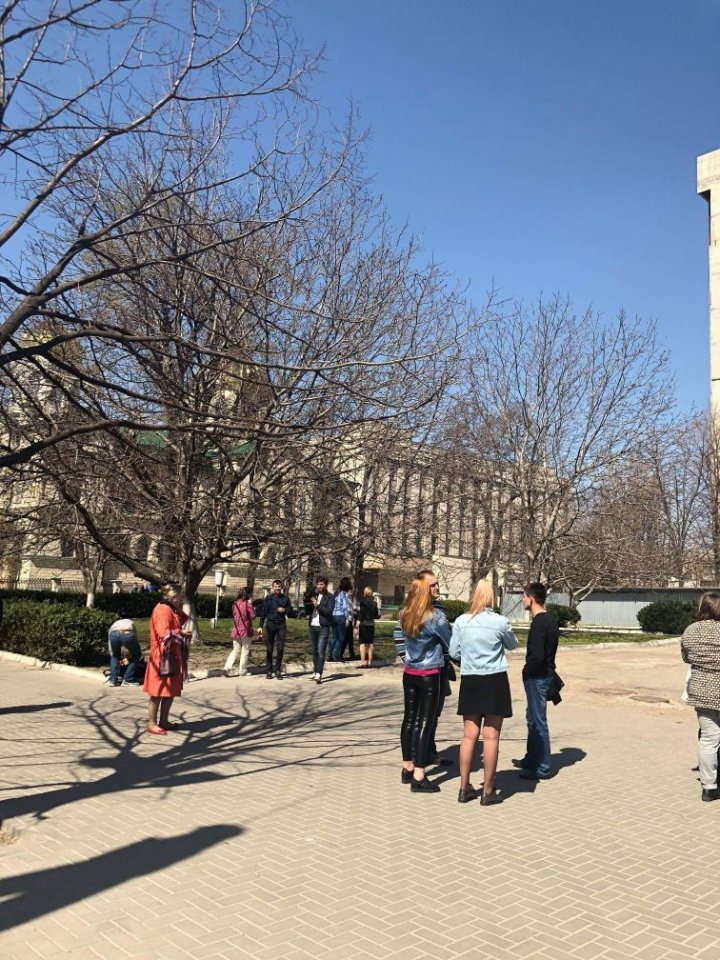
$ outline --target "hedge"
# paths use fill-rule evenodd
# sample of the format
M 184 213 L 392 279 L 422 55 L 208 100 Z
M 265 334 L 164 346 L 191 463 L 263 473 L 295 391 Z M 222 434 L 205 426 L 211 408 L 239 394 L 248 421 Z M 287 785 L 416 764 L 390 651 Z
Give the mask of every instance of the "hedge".
M 95 598 L 95 609 L 115 613 L 115 618 L 124 617 L 139 619 L 148 619 L 159 599 L 159 592 L 140 591 L 135 593 L 118 593 L 112 594 L 97 592 Z M 0 590 L 0 597 L 7 601 L 16 601 L 20 602 L 37 601 L 55 605 L 61 604 L 79 608 L 85 608 L 86 594 L 63 591 L 53 592 L 49 590 Z M 196 608 L 198 616 L 210 618 L 215 616 L 215 595 L 198 594 L 196 598 Z M 219 616 L 230 618 L 234 596 L 220 598 Z
M 466 612 L 469 606 L 469 603 L 457 600 L 442 600 L 442 604 L 449 622 L 452 623 L 457 619 L 457 617 Z
M 116 618 L 114 613 L 98 610 L 93 610 L 65 603 L 48 603 L 31 600 L 18 601 L 14 599 L 4 604 L 4 616 L 0 634 L 0 645 L 3 649 L 48 661 L 79 666 L 98 666 L 108 662 L 108 630 Z
M 696 620 L 697 608 L 694 603 L 671 600 L 655 601 L 643 608 L 636 615 L 641 627 L 644 632 L 650 632 L 674 634 L 681 634 L 690 624 Z
M 577 624 L 581 619 L 581 615 L 577 609 L 562 604 L 547 603 L 546 608 L 547 612 L 556 620 L 560 628 L 564 628 L 568 626 Z

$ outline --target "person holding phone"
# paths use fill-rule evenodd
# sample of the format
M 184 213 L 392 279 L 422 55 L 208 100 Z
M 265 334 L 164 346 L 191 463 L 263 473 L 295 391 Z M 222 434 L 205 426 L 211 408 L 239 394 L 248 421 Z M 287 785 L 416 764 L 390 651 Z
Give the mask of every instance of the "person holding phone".
M 328 578 L 321 576 L 316 579 L 316 590 L 310 599 L 312 610 L 309 623 L 308 631 L 313 660 L 313 674 L 311 679 L 320 684 L 322 680 L 329 632 L 333 621 L 333 614 L 335 603 L 335 596 L 328 591 Z

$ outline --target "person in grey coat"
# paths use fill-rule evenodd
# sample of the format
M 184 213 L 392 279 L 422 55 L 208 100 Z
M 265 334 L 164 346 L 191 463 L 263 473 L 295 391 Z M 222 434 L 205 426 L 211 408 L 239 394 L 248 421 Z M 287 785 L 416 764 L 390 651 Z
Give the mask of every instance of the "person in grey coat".
M 695 707 L 700 729 L 698 744 L 698 762 L 703 802 L 717 800 L 720 796 L 718 788 L 718 751 L 720 747 L 720 592 L 712 591 L 703 594 L 699 602 L 698 620 L 685 629 L 681 639 L 681 652 L 683 660 L 691 666 L 691 674 L 687 687 L 687 701 Z

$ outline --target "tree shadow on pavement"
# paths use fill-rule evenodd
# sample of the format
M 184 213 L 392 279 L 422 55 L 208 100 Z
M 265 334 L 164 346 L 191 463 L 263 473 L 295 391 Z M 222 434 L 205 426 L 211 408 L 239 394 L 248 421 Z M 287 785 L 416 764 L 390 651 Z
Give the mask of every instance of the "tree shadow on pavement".
M 231 708 L 223 708 L 210 701 L 210 690 L 205 696 L 176 702 L 176 712 L 200 714 L 198 718 L 184 720 L 182 729 L 162 737 L 143 736 L 144 723 L 135 718 L 145 710 L 144 704 L 99 697 L 81 706 L 78 712 L 89 728 L 86 732 L 73 730 L 73 742 L 91 745 L 74 760 L 71 781 L 31 785 L 35 792 L 0 800 L 0 822 L 27 815 L 42 820 L 51 811 L 65 805 L 129 790 L 165 789 L 256 774 L 279 768 L 343 763 L 356 766 L 359 743 L 367 755 L 378 755 L 397 749 L 397 737 L 372 740 L 368 735 L 368 724 L 387 725 L 388 713 L 398 706 L 396 692 L 374 691 L 371 700 L 359 699 L 355 688 L 324 698 L 321 690 L 314 685 L 308 688 L 284 688 L 271 706 L 251 708 L 246 698 L 240 695 Z M 28 741 L 28 752 L 52 751 L 57 741 L 67 750 L 67 741 L 54 740 L 39 732 L 36 741 Z M 86 780 L 86 771 L 107 770 L 110 774 Z M 128 736 L 128 710 L 133 711 L 133 733 Z M 0 768 L 13 766 L 17 759 L 0 760 Z M 344 728 L 349 736 L 337 738 Z
M 25 704 L 0 708 L 0 715 L 33 713 L 36 712 L 73 706 L 72 701 L 61 701 L 57 702 L 38 704 Z
M 31 921 L 135 878 L 163 870 L 208 848 L 238 836 L 245 831 L 236 825 L 220 824 L 199 828 L 185 835 L 157 839 L 149 838 L 80 862 L 40 870 L 0 880 L 0 898 L 2 905 L 0 916 L 0 932 Z

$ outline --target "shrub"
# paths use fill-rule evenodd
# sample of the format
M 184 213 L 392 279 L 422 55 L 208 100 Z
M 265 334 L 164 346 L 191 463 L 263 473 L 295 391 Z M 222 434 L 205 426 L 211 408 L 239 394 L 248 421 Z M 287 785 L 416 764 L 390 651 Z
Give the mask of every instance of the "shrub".
M 95 598 L 95 608 L 115 614 L 115 618 L 126 617 L 137 619 L 149 618 L 160 597 L 158 592 L 141 591 L 134 593 L 120 593 L 112 594 L 97 592 Z M 33 601 L 56 605 L 61 604 L 81 608 L 85 608 L 86 594 L 66 591 L 34 590 L 0 590 L 0 597 L 7 601 L 17 601 L 22 602 Z M 215 594 L 197 594 L 196 599 L 196 609 L 198 616 L 210 618 L 215 616 Z M 220 617 L 227 618 L 231 617 L 231 609 L 235 594 L 220 598 L 219 613 Z
M 5 604 L 3 624 L 0 633 L 0 644 L 3 649 L 48 661 L 81 666 L 96 666 L 105 663 L 108 658 L 107 632 L 116 618 L 114 614 L 99 610 L 91 610 L 70 604 L 12 600 Z
M 469 603 L 457 600 L 443 600 L 442 604 L 449 622 L 452 623 L 457 619 L 457 617 L 466 612 L 469 606 Z
M 562 604 L 547 603 L 546 608 L 547 612 L 557 621 L 559 627 L 563 628 L 568 626 L 577 624 L 581 619 L 581 615 L 577 609 Z
M 197 594 L 195 600 L 197 617 L 214 618 L 216 600 L 215 595 L 209 594 Z M 229 596 L 221 597 L 219 604 L 219 618 L 228 618 L 232 616 L 232 604 L 235 598 L 235 594 L 233 593 Z
M 0 597 L 7 601 L 14 600 L 23 600 L 40 601 L 57 604 L 57 603 L 68 604 L 79 607 L 85 606 L 86 594 L 67 591 L 54 592 L 49 590 L 0 589 Z
M 696 606 L 691 602 L 685 602 L 668 600 L 654 602 L 642 608 L 637 614 L 637 618 L 643 631 L 676 634 L 681 634 L 696 618 Z

